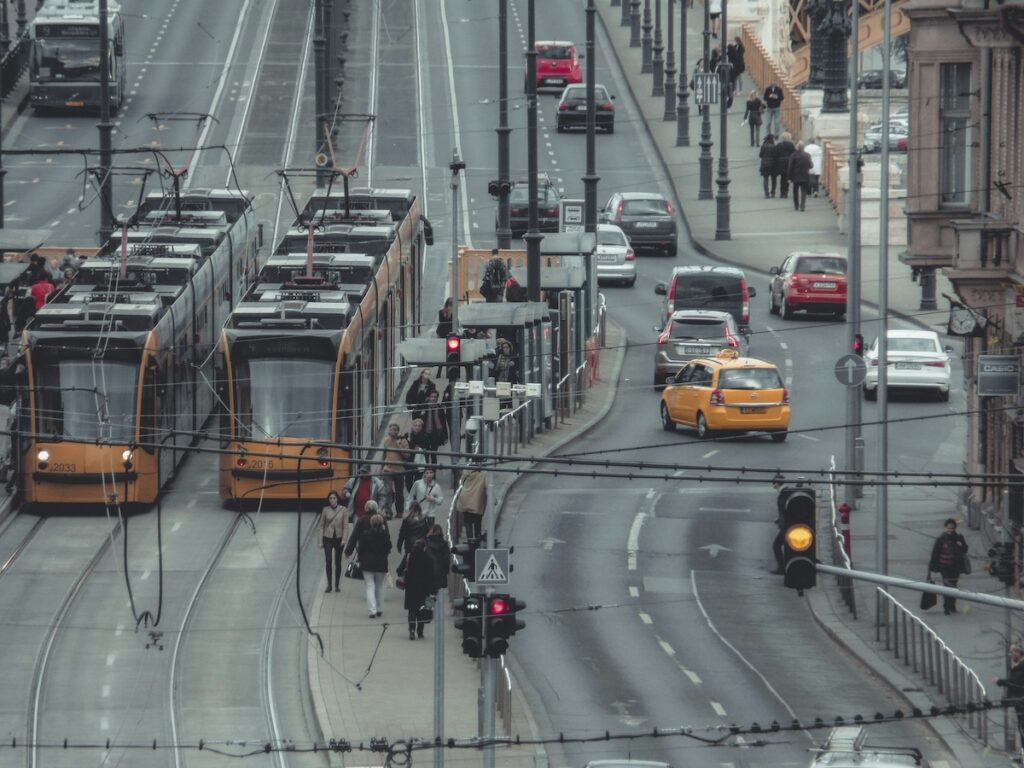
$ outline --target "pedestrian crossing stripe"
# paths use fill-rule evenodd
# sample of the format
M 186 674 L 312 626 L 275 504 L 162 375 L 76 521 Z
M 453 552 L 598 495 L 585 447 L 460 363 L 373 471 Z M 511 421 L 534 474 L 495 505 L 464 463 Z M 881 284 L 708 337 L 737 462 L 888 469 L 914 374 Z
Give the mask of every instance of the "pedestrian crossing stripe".
M 492 553 L 478 574 L 477 583 L 506 583 L 509 579 L 501 567 L 496 557 Z

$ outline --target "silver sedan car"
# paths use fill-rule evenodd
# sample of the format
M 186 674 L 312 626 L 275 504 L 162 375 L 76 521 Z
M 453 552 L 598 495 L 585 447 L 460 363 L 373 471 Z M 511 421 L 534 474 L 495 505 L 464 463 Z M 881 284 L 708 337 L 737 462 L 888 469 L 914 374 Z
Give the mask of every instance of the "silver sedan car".
M 595 256 L 598 282 L 603 284 L 613 282 L 633 286 L 637 280 L 636 259 L 634 252 L 621 228 L 611 224 L 597 224 L 597 246 Z
M 687 362 L 696 358 L 712 357 L 723 348 L 734 348 L 741 357 L 747 356 L 748 348 L 744 338 L 739 332 L 733 316 L 727 311 L 688 309 L 675 311 L 664 328 L 660 332 L 655 347 L 653 382 L 655 387 L 664 387 L 667 378 L 679 372 Z M 660 329 L 655 325 L 654 329 L 657 333 Z

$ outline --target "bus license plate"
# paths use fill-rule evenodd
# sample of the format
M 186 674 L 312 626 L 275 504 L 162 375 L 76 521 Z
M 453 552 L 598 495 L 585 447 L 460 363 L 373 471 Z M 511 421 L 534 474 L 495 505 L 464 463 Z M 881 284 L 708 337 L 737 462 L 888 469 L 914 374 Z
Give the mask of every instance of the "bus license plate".
M 767 408 L 763 407 L 740 407 L 741 414 L 767 414 Z

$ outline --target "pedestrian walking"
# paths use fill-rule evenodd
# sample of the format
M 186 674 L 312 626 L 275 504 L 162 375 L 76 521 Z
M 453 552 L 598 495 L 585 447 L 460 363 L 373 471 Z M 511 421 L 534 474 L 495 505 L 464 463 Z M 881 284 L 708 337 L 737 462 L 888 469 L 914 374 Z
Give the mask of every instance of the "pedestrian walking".
M 995 678 L 995 684 L 1006 688 L 1005 699 L 1011 702 L 1015 711 L 1018 730 L 1018 750 L 1024 749 L 1024 650 L 1019 643 L 1012 643 L 1009 648 L 1010 664 L 1009 676 L 1005 678 Z
M 342 569 L 342 556 L 348 510 L 341 502 L 339 493 L 332 490 L 327 497 L 327 502 L 321 513 L 321 547 L 324 551 L 327 582 L 326 593 L 332 592 L 332 569 L 333 571 L 333 587 L 334 591 L 340 591 L 340 580 Z
M 811 158 L 804 150 L 803 142 L 798 142 L 794 151 L 789 158 L 787 174 L 793 188 L 793 199 L 794 209 L 798 211 L 804 211 L 810 178 L 810 171 L 813 164 Z
M 444 531 L 440 525 L 435 523 L 431 527 L 424 541 L 428 552 L 431 556 L 433 567 L 433 590 L 432 594 L 436 594 L 438 590 L 447 586 L 451 565 L 451 549 L 444 535 Z
M 728 44 L 726 54 L 731 66 L 730 75 L 732 82 L 732 90 L 738 90 L 742 89 L 742 75 L 745 71 L 745 48 L 740 37 L 736 35 L 733 42 Z
M 367 608 L 370 619 L 382 616 L 383 587 L 388 568 L 388 557 L 392 548 L 390 534 L 382 516 L 378 513 L 360 518 L 354 527 L 344 554 L 350 558 L 355 553 L 364 578 Z
M 763 139 L 759 153 L 760 159 L 760 171 L 763 181 L 764 194 L 766 198 L 775 197 L 778 178 L 778 174 L 776 168 L 774 155 L 775 143 L 773 134 L 769 133 Z
M 785 98 L 785 94 L 776 82 L 772 81 L 768 87 L 764 90 L 763 97 L 766 108 L 765 130 L 777 136 L 780 134 L 782 128 L 781 123 L 781 105 Z
M 481 532 L 481 522 L 486 509 L 487 500 L 486 475 L 475 462 L 463 475 L 461 489 L 455 505 L 455 510 L 461 519 L 461 526 L 465 539 L 479 539 Z
M 434 565 L 424 539 L 419 539 L 412 547 L 405 562 L 405 569 L 403 575 L 405 581 L 404 608 L 406 609 L 409 634 L 409 640 L 423 639 L 424 629 L 428 620 L 421 616 L 421 612 L 429 596 L 434 595 Z
M 779 197 L 784 199 L 789 195 L 789 159 L 796 149 L 795 145 L 789 132 L 783 132 L 776 143 L 774 150 L 774 154 L 776 170 L 779 176 Z
M 718 39 L 720 28 L 720 19 L 722 12 L 722 0 L 704 0 L 708 2 L 712 36 Z M 713 67 L 711 71 L 715 71 Z
M 383 457 L 383 481 L 385 489 L 385 497 L 387 501 L 384 508 L 387 519 L 395 517 L 401 518 L 405 509 L 404 493 L 405 489 L 405 478 L 410 447 L 407 437 L 400 435 L 398 424 L 394 423 L 388 425 L 388 432 L 382 443 Z
M 438 510 L 443 500 L 443 492 L 441 486 L 436 482 L 434 469 L 429 467 L 424 470 L 423 477 L 415 482 L 410 490 L 409 499 L 410 506 L 413 502 L 421 507 L 424 516 L 429 524 L 433 524 Z
M 417 541 L 426 537 L 432 525 L 424 516 L 422 508 L 418 502 L 411 501 L 404 519 L 400 528 L 396 546 L 398 552 L 408 554 Z
M 350 477 L 343 487 L 341 494 L 341 500 L 348 508 L 350 521 L 362 517 L 365 513 L 367 504 L 372 501 L 377 507 L 385 502 L 385 491 L 383 482 L 378 478 L 371 475 L 370 464 L 360 464 L 356 476 Z
M 479 289 L 481 296 L 489 303 L 503 302 L 505 285 L 508 278 L 508 271 L 504 261 L 500 258 L 498 248 L 491 250 L 492 256 L 485 266 L 481 278 Z
M 820 177 L 822 166 L 823 150 L 813 139 L 805 143 L 804 150 L 811 158 L 812 164 L 808 189 L 808 193 L 814 197 L 818 196 Z
M 436 385 L 431 377 L 429 369 L 425 368 L 421 370 L 419 376 L 410 388 L 406 395 L 405 402 L 408 409 L 414 412 L 419 409 L 425 404 L 430 393 L 438 391 Z
M 452 300 L 449 296 L 446 300 L 443 306 L 438 312 L 436 331 L 437 338 L 445 338 L 453 332 L 452 305 Z
M 437 452 L 440 447 L 448 443 L 449 437 L 448 415 L 446 410 L 440 402 L 438 393 L 436 389 L 428 394 L 427 400 L 419 410 L 413 412 L 413 419 L 422 419 L 427 462 L 432 465 L 437 465 Z
M 35 310 L 37 311 L 43 307 L 48 299 L 49 295 L 55 291 L 55 287 L 47 270 L 44 268 L 37 273 L 36 277 L 31 286 L 30 293 L 34 301 Z
M 967 558 L 967 544 L 963 536 L 957 533 L 957 523 L 955 519 L 949 517 L 944 523 L 944 531 L 936 540 L 933 546 L 929 564 L 929 573 L 937 572 L 941 575 L 943 586 L 957 588 L 959 576 L 969 570 Z M 945 615 L 950 615 L 956 613 L 956 601 L 955 597 L 943 595 L 943 606 Z
M 760 142 L 760 130 L 762 123 L 762 114 L 764 110 L 764 104 L 761 100 L 756 90 L 751 90 L 745 106 L 745 111 L 743 117 L 743 121 L 749 125 L 750 137 L 750 147 L 757 147 Z
M 424 430 L 424 419 L 414 418 L 411 424 L 408 440 L 410 448 L 410 460 L 405 482 L 407 491 L 411 490 L 412 485 L 421 478 L 428 463 L 427 455 L 429 448 L 428 439 Z

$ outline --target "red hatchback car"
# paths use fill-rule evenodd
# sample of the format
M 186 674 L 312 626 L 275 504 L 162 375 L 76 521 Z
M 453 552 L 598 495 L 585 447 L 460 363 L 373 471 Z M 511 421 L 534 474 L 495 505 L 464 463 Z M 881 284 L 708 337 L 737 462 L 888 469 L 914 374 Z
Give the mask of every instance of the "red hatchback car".
M 578 54 L 574 43 L 566 41 L 546 41 L 534 43 L 537 54 L 536 73 L 536 88 L 562 88 L 567 85 L 582 83 L 583 75 L 580 63 L 582 56 Z
M 795 311 L 800 311 L 832 313 L 839 318 L 845 317 L 847 296 L 847 257 L 838 254 L 797 252 L 789 255 L 780 267 L 773 267 L 768 271 L 772 276 L 769 288 L 769 309 L 772 314 L 781 314 L 783 319 L 790 319 Z

